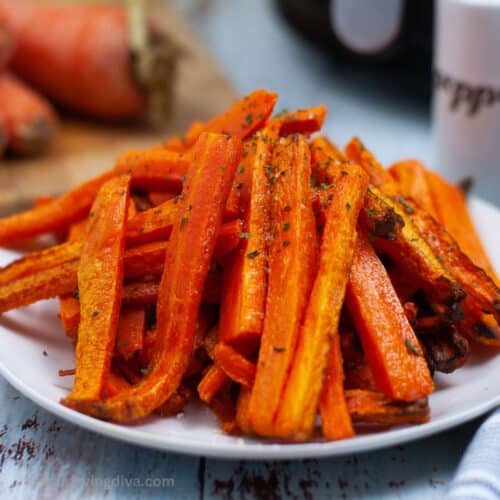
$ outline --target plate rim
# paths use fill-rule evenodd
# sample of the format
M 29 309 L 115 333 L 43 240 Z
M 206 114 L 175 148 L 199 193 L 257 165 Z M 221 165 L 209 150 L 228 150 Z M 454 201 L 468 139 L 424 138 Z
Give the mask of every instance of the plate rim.
M 400 427 L 392 430 L 358 436 L 353 439 L 337 441 L 316 441 L 303 443 L 257 442 L 250 442 L 244 437 L 236 437 L 234 442 L 229 443 L 195 440 L 184 437 L 153 434 L 133 427 L 100 420 L 75 411 L 64 406 L 39 392 L 21 379 L 0 360 L 0 374 L 9 384 L 34 403 L 50 413 L 74 425 L 108 438 L 152 449 L 192 456 L 201 456 L 222 459 L 248 459 L 296 460 L 294 459 L 336 457 L 369 452 L 407 443 L 428 437 L 470 421 L 491 411 L 500 405 L 500 394 L 475 405 L 471 408 L 459 411 L 433 421 L 431 408 L 431 420 L 424 424 Z M 488 210 L 494 210 L 500 217 L 500 208 L 488 202 L 472 196 L 470 200 L 473 204 Z

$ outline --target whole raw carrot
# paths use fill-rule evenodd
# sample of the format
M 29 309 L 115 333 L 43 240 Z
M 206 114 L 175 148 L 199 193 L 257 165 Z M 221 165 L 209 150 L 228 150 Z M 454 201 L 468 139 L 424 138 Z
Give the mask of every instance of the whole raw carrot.
M 160 40 L 159 51 L 149 51 L 150 56 L 164 65 L 151 64 L 152 71 L 143 72 L 145 66 L 139 67 L 141 54 L 134 52 L 129 39 L 129 20 L 124 9 L 116 6 L 90 5 L 50 5 L 27 0 L 12 1 L 0 0 L 0 13 L 4 15 L 15 36 L 17 44 L 11 63 L 12 69 L 58 104 L 84 114 L 106 119 L 118 119 L 133 118 L 143 114 L 147 109 L 149 98 L 156 89 L 161 89 L 155 96 L 168 98 L 173 72 L 173 54 L 165 45 L 165 40 L 160 37 L 148 37 L 147 42 Z M 156 109 L 162 108 L 156 100 Z
M 195 342 L 196 322 L 201 301 L 203 285 L 208 273 L 217 235 L 222 222 L 223 202 L 230 190 L 237 164 L 241 156 L 241 144 L 238 139 L 219 134 L 202 134 L 197 143 L 187 175 L 184 196 L 180 203 L 180 208 L 166 252 L 165 267 L 160 287 L 157 309 L 159 344 L 153 359 L 153 367 L 149 374 L 127 394 L 95 404 L 86 410 L 99 417 L 119 421 L 132 421 L 148 415 L 170 397 L 178 387 L 189 365 Z
M 28 155 L 37 153 L 47 148 L 50 144 L 55 134 L 57 127 L 57 120 L 55 112 L 49 102 L 35 91 L 23 83 L 16 77 L 9 73 L 2 73 L 0 77 L 0 114 L 3 118 L 7 140 L 8 149 L 19 154 Z
M 66 405 L 76 409 L 93 401 L 100 399 L 110 367 L 112 353 L 114 348 L 119 316 L 123 275 L 123 255 L 130 177 L 122 176 L 111 180 L 101 188 L 93 205 L 94 215 L 89 219 L 78 270 L 78 280 L 81 314 L 76 351 L 76 369 L 75 384 L 72 391 L 62 402 Z

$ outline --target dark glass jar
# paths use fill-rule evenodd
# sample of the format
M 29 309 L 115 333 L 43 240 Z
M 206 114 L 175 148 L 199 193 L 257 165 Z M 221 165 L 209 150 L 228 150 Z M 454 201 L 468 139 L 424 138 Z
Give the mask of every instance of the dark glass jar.
M 399 61 L 406 58 L 413 58 L 413 63 L 424 61 L 430 65 L 433 39 L 433 0 L 275 0 L 286 19 L 308 37 L 322 44 L 337 55 L 375 63 Z

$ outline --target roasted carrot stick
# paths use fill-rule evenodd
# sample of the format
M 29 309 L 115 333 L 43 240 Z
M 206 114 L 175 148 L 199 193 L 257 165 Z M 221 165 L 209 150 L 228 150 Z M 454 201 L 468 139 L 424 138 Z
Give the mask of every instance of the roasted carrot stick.
M 471 259 L 473 263 L 485 270 L 491 278 L 497 281 L 497 276 L 485 249 L 484 248 L 478 235 L 467 206 L 463 192 L 457 187 L 449 183 L 436 173 L 428 170 L 425 173 L 436 208 L 436 214 L 435 218 L 445 227 L 450 234 L 457 242 L 464 253 Z
M 344 392 L 344 375 L 342 355 L 340 344 L 340 335 L 335 335 L 332 341 L 330 349 L 320 402 L 320 407 L 322 427 L 322 434 L 326 439 L 333 440 L 348 438 L 354 435 L 351 419 L 346 404 Z
M 367 360 L 380 390 L 389 398 L 404 401 L 413 401 L 432 392 L 433 385 L 421 346 L 412 329 L 386 272 L 364 233 L 359 233 L 346 294 L 346 303 L 361 340 Z
M 137 306 L 130 306 L 122 308 L 119 321 L 116 342 L 116 349 L 122 358 L 127 360 L 136 352 L 141 350 L 143 346 L 143 339 L 146 327 L 145 307 Z
M 322 127 L 326 116 L 327 110 L 325 106 L 312 107 L 312 108 L 297 110 L 283 115 L 282 122 L 278 133 L 282 136 L 299 133 L 300 134 L 308 134 L 319 131 Z
M 197 388 L 198 394 L 202 402 L 208 403 L 212 400 L 216 393 L 226 384 L 230 382 L 230 380 L 226 373 L 222 368 L 215 364 L 213 364 L 208 369 L 203 376 Z
M 230 190 L 237 164 L 241 156 L 241 144 L 237 139 L 218 134 L 202 134 L 195 147 L 192 162 L 188 170 L 184 196 L 180 203 L 180 210 L 167 247 L 165 265 L 157 306 L 157 318 L 160 343 L 154 357 L 152 370 L 130 393 L 95 404 L 87 410 L 100 417 L 117 421 L 133 421 L 149 414 L 170 397 L 179 385 L 184 374 L 188 367 L 194 345 L 196 321 L 201 300 L 201 290 L 209 269 L 217 234 L 221 225 L 224 200 Z
M 430 415 L 429 405 L 427 398 L 422 398 L 410 403 L 404 403 L 392 401 L 379 392 L 364 390 L 347 390 L 345 394 L 348 408 L 353 422 L 358 426 L 377 428 L 383 428 L 400 425 L 417 424 L 428 422 Z
M 257 434 L 268 436 L 273 436 L 273 423 L 288 376 L 301 324 L 314 278 L 317 254 L 317 236 L 311 203 L 310 172 L 311 174 L 309 147 L 303 136 L 290 136 L 280 140 L 273 154 L 272 170 L 269 180 L 273 187 L 273 199 L 271 208 L 272 220 L 268 291 L 263 331 L 255 381 L 252 390 L 249 412 L 252 427 Z M 246 258 L 255 258 L 256 253 L 249 253 Z
M 242 236 L 238 249 L 230 259 L 225 263 L 219 334 L 222 341 L 231 344 L 244 344 L 255 343 L 262 334 L 267 286 L 268 247 L 269 231 L 268 224 L 271 200 L 268 175 L 265 168 L 271 166 L 272 145 L 277 138 L 276 128 L 269 127 L 262 130 L 253 141 L 249 142 L 249 150 L 240 167 L 243 171 L 243 196 L 245 200 Z M 253 257 L 249 258 L 250 253 Z
M 93 205 L 94 215 L 90 217 L 78 269 L 78 283 L 81 314 L 76 351 L 76 371 L 75 384 L 71 393 L 62 400 L 63 404 L 76 409 L 81 405 L 100 399 L 110 367 L 112 353 L 114 348 L 118 323 L 123 275 L 123 256 L 130 176 L 121 176 L 109 181 L 100 190 Z
M 48 147 L 54 138 L 57 128 L 57 119 L 55 111 L 47 100 L 10 73 L 1 73 L 0 78 L 0 110 L 7 135 L 8 149 L 18 154 L 25 155 L 30 155 L 38 153 Z
M 213 353 L 216 364 L 235 382 L 249 388 L 252 386 L 255 376 L 255 365 L 234 349 L 226 344 L 222 343 L 218 343 L 215 347 Z
M 263 90 L 257 90 L 237 101 L 224 112 L 204 124 L 196 123 L 191 127 L 185 137 L 181 138 L 175 137 L 170 139 L 164 146 L 169 149 L 185 151 L 192 147 L 202 132 L 206 132 L 226 134 L 236 137 L 243 140 L 249 137 L 260 128 L 267 120 L 271 113 L 278 98 L 277 94 Z
M 236 409 L 236 423 L 238 428 L 242 433 L 247 434 L 251 434 L 252 432 L 251 426 L 249 418 L 249 406 L 251 394 L 251 390 L 243 386 L 241 386 L 239 390 Z
M 142 54 L 130 41 L 129 31 L 135 28 L 134 17 L 127 18 L 126 10 L 118 6 L 90 5 L 49 5 L 34 1 L 24 0 L 14 3 L 9 0 L 1 0 L 0 13 L 4 14 L 16 38 L 17 46 L 11 62 L 14 71 L 60 105 L 86 115 L 115 120 L 138 117 L 145 112 L 151 99 L 156 105 L 156 113 L 168 103 L 170 85 L 172 80 L 175 50 L 171 43 L 164 49 L 165 40 L 161 33 L 151 31 L 148 26 L 144 27 L 146 39 L 154 46 L 146 49 L 150 69 L 144 64 Z
M 410 159 L 398 162 L 392 165 L 389 170 L 394 179 L 398 182 L 399 188 L 404 196 L 412 199 L 415 203 L 421 207 L 434 217 L 437 218 L 437 208 L 427 178 L 425 167 L 417 160 Z
M 123 376 L 118 373 L 113 369 L 111 369 L 107 377 L 105 386 L 103 392 L 103 397 L 111 397 L 116 395 L 122 391 L 126 390 L 130 388 L 130 384 Z
M 181 413 L 184 408 L 191 399 L 192 397 L 192 390 L 185 385 L 180 385 L 178 389 L 167 399 L 168 400 L 155 410 L 155 414 L 164 417 L 172 416 Z
M 14 44 L 12 33 L 3 15 L 0 14 L 0 71 L 3 72 L 7 66 L 8 63 L 12 55 Z
M 356 229 L 358 216 L 363 204 L 369 178 L 362 168 L 352 165 L 350 171 L 344 170 L 340 172 L 335 184 L 335 195 L 327 210 L 319 261 L 319 268 L 306 309 L 303 325 L 299 337 L 282 400 L 275 418 L 274 435 L 295 440 L 304 440 L 311 436 L 313 430 L 323 383 L 323 374 L 326 368 L 332 338 L 338 335 L 338 325 L 357 235 Z

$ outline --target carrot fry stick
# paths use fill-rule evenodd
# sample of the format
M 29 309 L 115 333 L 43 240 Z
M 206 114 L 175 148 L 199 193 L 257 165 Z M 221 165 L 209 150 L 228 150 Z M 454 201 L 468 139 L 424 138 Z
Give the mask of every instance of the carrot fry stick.
M 136 352 L 142 350 L 143 346 L 143 339 L 145 332 L 146 324 L 145 311 L 144 307 L 131 306 L 122 309 L 118 325 L 118 328 L 116 340 L 116 349 L 117 351 L 123 359 L 127 360 Z
M 320 252 L 319 267 L 306 310 L 295 353 L 281 403 L 275 418 L 274 435 L 295 440 L 304 440 L 311 436 L 313 430 L 323 384 L 323 374 L 326 368 L 332 339 L 338 335 L 338 325 L 357 235 L 356 229 L 358 216 L 363 205 L 368 183 L 368 177 L 362 169 L 353 165 L 350 170 L 340 174 L 335 184 L 335 195 L 327 210 L 325 227 Z
M 380 390 L 389 398 L 406 401 L 413 401 L 432 392 L 433 384 L 420 344 L 412 329 L 386 272 L 364 234 L 359 233 L 346 296 L 346 303 L 363 345 L 366 358 Z
M 276 128 L 265 127 L 250 144 L 250 150 L 241 165 L 245 179 L 243 189 L 246 203 L 244 208 L 243 237 L 237 250 L 225 264 L 223 289 L 220 320 L 220 337 L 222 341 L 231 344 L 253 343 L 259 339 L 262 334 L 267 287 L 268 245 L 268 225 L 271 197 L 266 169 L 271 163 L 272 145 L 277 138 Z
M 78 270 L 78 281 L 81 315 L 76 352 L 76 371 L 75 384 L 71 393 L 62 400 L 63 404 L 76 409 L 100 398 L 109 372 L 116 336 L 120 306 L 121 286 L 123 278 L 123 255 L 130 176 L 121 176 L 109 181 L 100 190 L 93 205 L 94 216 L 90 217 Z
M 272 221 L 268 291 L 265 318 L 255 381 L 252 390 L 249 412 L 252 427 L 257 434 L 268 436 L 273 436 L 273 423 L 288 376 L 302 319 L 313 282 L 317 252 L 317 236 L 311 203 L 309 146 L 303 136 L 291 136 L 280 140 L 273 154 L 273 171 L 270 177 L 273 186 Z M 248 253 L 247 258 L 255 258 L 255 253 Z
M 164 417 L 173 416 L 178 414 L 182 412 L 182 411 L 192 398 L 192 390 L 188 387 L 184 385 L 180 385 L 178 389 L 167 399 L 168 400 L 155 410 L 155 414 Z
M 350 416 L 347 407 L 344 394 L 344 375 L 342 355 L 340 344 L 340 335 L 335 335 L 331 344 L 322 392 L 320 402 L 320 408 L 322 424 L 322 432 L 324 437 L 329 440 L 334 440 L 347 438 L 353 436 L 354 432 Z
M 214 363 L 205 373 L 197 387 L 198 395 L 202 401 L 208 404 L 213 398 L 217 392 L 219 392 L 225 384 L 229 383 L 230 380 L 226 373 L 223 369 Z
M 404 403 L 392 401 L 379 392 L 364 390 L 346 390 L 345 394 L 348 408 L 352 419 L 356 426 L 379 428 L 383 428 L 400 425 L 419 424 L 427 422 L 430 416 L 430 412 L 427 398 L 422 398 L 410 403 Z
M 390 167 L 389 171 L 392 176 L 397 182 L 401 191 L 404 196 L 412 199 L 412 201 L 425 210 L 435 218 L 437 218 L 437 208 L 427 179 L 425 167 L 419 161 L 411 159 L 398 162 L 394 164 Z
M 312 108 L 293 111 L 282 116 L 282 123 L 279 130 L 280 137 L 292 134 L 310 134 L 318 131 L 322 128 L 327 112 L 327 108 L 323 106 L 312 107 Z
M 216 364 L 235 382 L 249 388 L 252 386 L 255 376 L 256 369 L 254 364 L 248 360 L 234 349 L 226 344 L 222 343 L 218 343 L 214 349 L 214 356 Z
M 428 170 L 425 173 L 436 208 L 436 218 L 447 230 L 450 234 L 458 243 L 461 249 L 472 261 L 476 265 L 484 269 L 493 280 L 498 281 L 495 271 L 478 235 L 472 219 L 467 207 L 465 198 L 463 192 L 457 187 L 449 183 L 436 173 Z
M 249 406 L 251 394 L 251 390 L 243 386 L 240 386 L 236 409 L 236 423 L 238 428 L 242 433 L 247 434 L 251 434 L 252 432 L 249 416 Z
M 103 392 L 103 397 L 111 397 L 116 395 L 122 391 L 126 390 L 130 388 L 130 384 L 124 377 L 119 374 L 112 368 L 109 373 L 107 377 L 106 383 Z
M 157 311 L 158 331 L 160 342 L 154 357 L 152 369 L 144 379 L 127 394 L 94 404 L 92 408 L 93 415 L 117 421 L 133 421 L 151 413 L 171 396 L 178 387 L 189 364 L 194 345 L 196 322 L 201 301 L 201 290 L 209 268 L 218 232 L 222 222 L 223 202 L 231 187 L 237 163 L 241 155 L 241 145 L 237 139 L 217 134 L 202 134 L 199 139 L 193 154 L 193 160 L 188 170 L 184 196 L 181 201 L 177 220 L 173 227 L 171 238 L 167 247 L 165 265 L 158 300 Z
M 175 138 L 170 140 L 165 144 L 168 149 L 175 149 L 183 151 L 190 149 L 194 144 L 202 132 L 220 133 L 230 135 L 242 140 L 251 136 L 265 124 L 273 109 L 278 97 L 277 94 L 262 90 L 256 90 L 243 98 L 235 102 L 229 109 L 204 124 L 195 123 L 191 128 L 183 139 Z
M 216 260 L 220 259 L 232 253 L 239 245 L 241 239 L 242 227 L 242 221 L 238 219 L 224 223 L 221 227 L 221 229 L 217 239 L 213 257 Z
M 60 295 L 60 300 L 59 317 L 64 330 L 67 336 L 75 338 L 77 334 L 80 320 L 80 309 L 79 300 L 70 293 L 69 294 Z
M 182 184 L 189 165 L 189 157 L 170 151 L 158 149 L 152 150 L 131 150 L 121 155 L 116 162 L 114 168 L 116 174 L 123 174 L 128 173 L 134 176 L 133 185 L 134 187 L 141 190 L 153 190 L 157 192 L 168 191 L 166 192 L 174 191 L 178 193 L 182 190 Z

